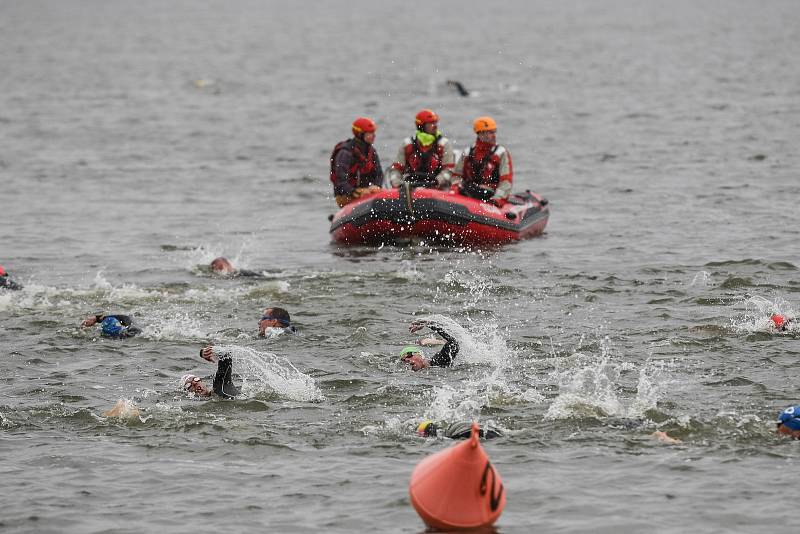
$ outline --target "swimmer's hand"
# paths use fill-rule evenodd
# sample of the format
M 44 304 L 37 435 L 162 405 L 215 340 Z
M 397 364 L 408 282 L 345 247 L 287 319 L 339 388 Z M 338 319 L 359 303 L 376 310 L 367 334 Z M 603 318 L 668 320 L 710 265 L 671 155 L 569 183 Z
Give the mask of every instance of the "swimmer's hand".
M 427 326 L 428 326 L 428 321 L 423 320 L 419 320 L 411 323 L 409 327 L 409 332 L 413 333 Z
M 213 351 L 213 345 L 209 345 L 200 350 L 200 356 L 204 359 L 212 363 L 217 361 L 216 355 Z
M 679 439 L 669 436 L 666 432 L 660 431 L 655 431 L 650 435 L 654 438 L 663 443 L 668 444 L 679 444 L 683 442 Z

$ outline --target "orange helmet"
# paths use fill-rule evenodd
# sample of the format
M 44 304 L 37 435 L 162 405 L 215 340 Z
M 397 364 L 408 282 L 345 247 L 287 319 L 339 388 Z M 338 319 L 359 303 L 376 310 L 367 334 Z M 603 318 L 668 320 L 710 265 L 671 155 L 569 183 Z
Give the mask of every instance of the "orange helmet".
M 368 118 L 364 117 L 358 117 L 352 124 L 352 131 L 354 135 L 358 135 L 364 133 L 369 133 L 376 132 L 377 127 L 374 121 Z
M 480 132 L 496 130 L 497 128 L 496 122 L 491 117 L 487 116 L 482 116 L 474 120 L 473 125 L 473 129 L 475 133 L 480 133 Z
M 415 118 L 415 122 L 418 127 L 423 125 L 426 123 L 438 122 L 439 118 L 436 113 L 429 109 L 421 109 L 417 114 Z

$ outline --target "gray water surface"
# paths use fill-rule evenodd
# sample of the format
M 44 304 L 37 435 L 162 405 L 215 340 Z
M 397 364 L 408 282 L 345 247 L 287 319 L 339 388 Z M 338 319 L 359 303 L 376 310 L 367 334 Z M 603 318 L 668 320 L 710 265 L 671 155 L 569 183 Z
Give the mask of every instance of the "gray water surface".
M 797 529 L 796 443 L 774 435 L 778 410 L 799 402 L 798 331 L 776 336 L 766 325 L 770 312 L 797 313 L 800 296 L 798 230 L 800 107 L 800 4 L 794 1 L 436 2 L 141 2 L 71 1 L 0 2 L 0 261 L 26 289 L 0 295 L 0 467 L 4 532 L 185 532 L 207 530 L 286 532 L 422 532 L 425 527 L 410 505 L 407 480 L 420 459 L 449 445 L 447 439 L 418 439 L 413 430 L 421 419 L 475 419 L 499 426 L 507 435 L 484 445 L 505 484 L 509 501 L 496 529 L 500 532 L 761 532 Z M 543 237 L 488 251 L 432 247 L 341 248 L 329 241 L 327 217 L 335 208 L 327 175 L 329 153 L 357 115 L 372 116 L 379 124 L 377 148 L 387 166 L 422 106 L 439 112 L 440 126 L 460 150 L 472 143 L 471 119 L 491 114 L 515 164 L 515 190 L 533 189 L 551 200 L 552 217 Z M 421 315 L 458 325 L 463 349 L 454 368 L 411 373 L 397 364 L 398 349 L 415 339 L 406 326 Z M 196 352 L 208 341 L 232 348 L 246 395 L 234 401 L 191 399 L 177 389 L 182 373 L 214 374 Z M 78 325 L 86 315 L 99 310 L 131 313 L 145 332 L 134 340 L 107 340 Z M 287 307 L 300 332 L 261 340 L 254 334 L 263 307 Z M 204 266 L 221 254 L 265 278 L 212 278 Z M 121 421 L 101 415 L 120 398 L 138 405 L 140 418 Z M 445 85 L 459 79 L 473 94 L 463 99 Z M 650 437 L 658 429 L 683 442 L 669 446 Z

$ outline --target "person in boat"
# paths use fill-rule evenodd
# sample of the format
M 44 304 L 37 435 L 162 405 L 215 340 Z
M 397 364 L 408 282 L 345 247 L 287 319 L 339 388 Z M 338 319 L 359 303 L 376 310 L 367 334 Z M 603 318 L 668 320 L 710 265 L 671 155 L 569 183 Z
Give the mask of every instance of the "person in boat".
M 266 337 L 269 332 L 273 330 L 278 330 L 292 333 L 296 333 L 296 328 L 292 325 L 290 315 L 288 311 L 279 307 L 272 307 L 264 310 L 261 318 L 258 323 L 258 333 L 259 337 Z
M 442 347 L 434 356 L 427 358 L 424 353 L 422 347 L 415 345 L 409 345 L 403 348 L 400 353 L 400 359 L 402 363 L 409 365 L 413 371 L 418 371 L 422 369 L 434 366 L 443 367 L 449 367 L 459 352 L 459 345 L 456 339 L 449 334 L 442 326 L 432 322 L 423 320 L 412 322 L 408 330 L 413 333 L 426 327 L 445 339 L 445 343 Z
M 416 130 L 414 135 L 405 139 L 389 171 L 390 184 L 394 187 L 398 187 L 406 180 L 429 187 L 436 187 L 440 189 L 446 189 L 450 187 L 455 160 L 451 142 L 438 129 L 439 116 L 430 109 L 423 109 L 415 116 Z
M 187 374 L 183 376 L 181 380 L 182 388 L 186 391 L 200 397 L 210 397 L 214 394 L 226 399 L 232 399 L 240 395 L 241 389 L 234 384 L 232 378 L 232 355 L 226 352 L 218 353 L 214 351 L 213 346 L 210 345 L 200 350 L 200 356 L 204 359 L 213 363 L 217 363 L 217 370 L 214 376 L 211 389 L 204 383 L 201 378 L 193 374 Z
M 513 178 L 513 167 L 510 152 L 504 147 L 496 143 L 496 135 L 497 129 L 496 122 L 490 117 L 485 116 L 476 118 L 473 124 L 473 129 L 477 136 L 475 144 L 468 151 L 463 153 L 455 167 L 453 174 L 461 179 L 460 188 L 461 194 L 503 206 L 511 193 Z
M 771 326 L 778 332 L 787 332 L 795 319 L 782 314 L 773 314 L 770 318 Z
M 421 437 L 442 437 L 452 439 L 466 439 L 470 438 L 472 423 L 467 421 L 460 421 L 449 424 L 442 422 L 435 422 L 431 420 L 423 420 L 417 427 L 416 434 Z M 503 436 L 502 432 L 497 429 L 487 425 L 480 428 L 479 437 L 485 439 L 491 439 Z
M 330 157 L 330 179 L 333 184 L 335 199 L 338 206 L 342 207 L 363 195 L 380 190 L 383 182 L 383 172 L 378 155 L 373 146 L 375 139 L 377 127 L 373 120 L 363 117 L 359 117 L 352 124 L 353 138 L 341 142 L 336 145 Z
M 220 276 L 229 277 L 262 277 L 263 275 L 257 272 L 243 269 L 236 269 L 228 259 L 224 257 L 217 257 L 210 263 L 210 267 L 213 273 Z
M 785 409 L 779 414 L 777 422 L 777 432 L 783 435 L 787 435 L 795 439 L 800 439 L 800 406 L 793 406 Z
M 133 321 L 131 317 L 127 315 L 117 314 L 107 314 L 99 313 L 87 317 L 81 324 L 82 327 L 89 327 L 99 323 L 101 330 L 101 334 L 106 337 L 117 338 L 129 338 L 141 333 L 141 329 L 133 325 Z
M 10 278 L 7 272 L 4 267 L 0 264 L 0 290 L 4 289 L 11 290 L 20 290 L 24 287 Z

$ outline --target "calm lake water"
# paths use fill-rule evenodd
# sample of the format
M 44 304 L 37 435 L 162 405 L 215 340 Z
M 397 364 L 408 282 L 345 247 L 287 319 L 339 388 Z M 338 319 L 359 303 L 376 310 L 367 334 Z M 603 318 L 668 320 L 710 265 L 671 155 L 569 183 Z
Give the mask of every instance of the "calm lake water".
M 476 420 L 502 428 L 506 435 L 484 445 L 506 484 L 508 503 L 496 526 L 500 533 L 559 532 L 762 532 L 798 530 L 796 474 L 800 444 L 774 435 L 774 421 L 781 408 L 800 403 L 800 330 L 776 336 L 766 325 L 770 312 L 799 312 L 800 9 L 798 1 L 543 1 L 414 3 L 297 1 L 156 2 L 34 1 L 0 3 L 0 262 L 25 289 L 0 294 L 0 462 L 3 532 L 191 532 L 202 530 L 285 532 L 423 532 L 425 527 L 410 505 L 407 485 L 414 465 L 451 442 L 416 437 L 413 430 L 421 419 Z M 327 217 L 335 208 L 327 175 L 329 153 L 357 115 L 372 116 L 379 126 L 376 148 L 387 166 L 423 106 L 439 112 L 441 128 L 460 150 L 471 145 L 471 119 L 488 113 L 499 123 L 498 139 L 514 156 L 516 190 L 533 189 L 551 200 L 552 215 L 545 236 L 490 251 L 425 247 L 342 248 L 330 242 Z M 454 368 L 410 373 L 396 362 L 400 347 L 416 339 L 407 325 L 420 316 L 435 316 L 455 330 L 463 348 Z M 214 368 L 196 355 L 207 341 L 230 347 L 246 394 L 236 401 L 191 399 L 177 389 L 181 374 L 213 375 Z M 98 311 L 131 313 L 144 334 L 130 340 L 110 340 L 78 325 L 86 315 Z M 266 306 L 287 307 L 300 333 L 258 339 L 255 325 Z M 205 266 L 221 254 L 264 278 L 212 278 Z M 120 398 L 137 404 L 141 417 L 125 421 L 102 416 Z M 472 94 L 465 99 L 447 87 L 447 80 L 459 80 Z M 659 430 L 683 441 L 671 446 L 650 437 Z

